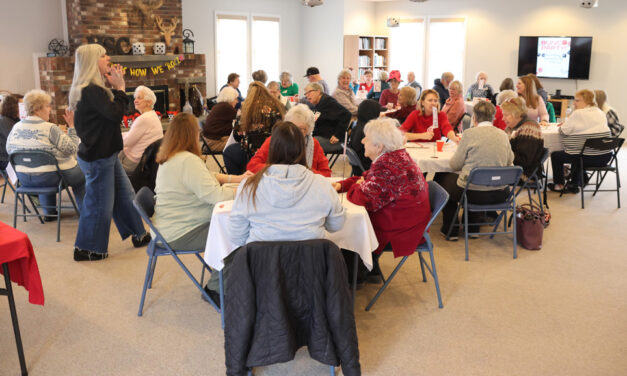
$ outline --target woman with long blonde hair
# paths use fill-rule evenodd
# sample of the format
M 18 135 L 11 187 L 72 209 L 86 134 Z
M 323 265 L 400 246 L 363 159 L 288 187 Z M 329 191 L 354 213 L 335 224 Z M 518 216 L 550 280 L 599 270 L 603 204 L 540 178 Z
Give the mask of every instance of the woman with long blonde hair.
M 74 77 L 69 96 L 69 107 L 75 111 L 74 119 L 76 131 L 81 141 L 78 150 L 78 163 L 85 176 L 85 194 L 74 249 L 74 261 L 92 261 L 104 259 L 108 256 L 108 245 L 111 219 L 113 218 L 122 239 L 132 236 L 133 246 L 138 247 L 146 245 L 150 240 L 150 234 L 145 231 L 141 218 L 132 205 L 134 190 L 117 156 L 123 147 L 120 125 L 129 100 L 125 92 L 124 72 L 122 66 L 112 66 L 104 48 L 96 44 L 81 45 L 76 51 L 75 58 Z M 112 88 L 105 87 L 105 80 Z

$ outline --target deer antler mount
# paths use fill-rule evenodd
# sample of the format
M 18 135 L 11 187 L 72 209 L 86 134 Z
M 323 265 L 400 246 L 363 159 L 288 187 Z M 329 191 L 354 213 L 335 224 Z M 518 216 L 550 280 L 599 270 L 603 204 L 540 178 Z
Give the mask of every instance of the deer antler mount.
M 164 24 L 162 18 L 159 16 L 154 16 L 158 27 L 161 31 L 161 34 L 164 35 L 165 43 L 168 48 L 171 44 L 171 39 L 174 34 L 175 29 L 179 21 L 177 17 L 173 17 L 170 21 L 170 24 L 167 26 Z
M 162 7 L 164 0 L 134 0 L 133 2 L 135 6 L 139 11 L 141 18 L 141 25 L 143 30 L 144 25 L 148 23 L 148 26 L 153 26 L 154 22 L 154 16 L 153 12 L 158 9 Z

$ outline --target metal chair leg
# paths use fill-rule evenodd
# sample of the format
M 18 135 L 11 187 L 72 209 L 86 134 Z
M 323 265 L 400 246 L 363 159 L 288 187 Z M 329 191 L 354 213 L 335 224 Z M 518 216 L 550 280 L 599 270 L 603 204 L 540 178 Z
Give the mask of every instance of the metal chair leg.
M 438 300 L 439 308 L 443 308 L 443 304 L 442 301 L 440 288 L 439 284 L 439 280 L 436 269 L 433 250 L 430 250 L 429 252 L 431 263 L 431 273 L 434 280 Z
M 404 256 L 402 259 L 388 278 L 384 284 L 379 290 L 373 299 L 370 301 L 365 310 L 369 311 L 371 308 L 376 302 L 387 286 L 389 285 L 400 268 L 405 262 L 408 256 Z
M 149 283 L 152 279 L 152 273 L 154 273 L 153 264 L 153 258 L 157 258 L 154 254 L 150 256 L 147 267 L 146 272 L 145 279 L 142 291 L 142 295 L 140 300 L 140 304 L 138 312 L 138 316 L 142 316 L 143 312 L 143 308 L 146 294 L 146 291 L 149 285 Z
M 423 279 L 423 282 L 427 282 L 424 265 L 425 262 L 421 252 L 418 252 L 419 259 L 421 271 Z
M 219 283 L 220 303 L 221 324 L 223 331 L 225 327 L 225 320 L 224 311 L 225 307 L 224 302 L 224 293 L 223 276 L 223 272 L 221 269 L 219 272 Z
M 2 296 L 6 290 L 6 294 L 8 298 L 12 322 L 18 354 L 19 361 L 21 370 L 21 374 L 24 376 L 28 375 L 28 371 L 26 365 L 22 342 L 20 333 L 18 320 L 16 308 L 13 295 L 12 286 L 10 278 L 8 264 L 4 262 L 2 265 L 4 276 L 5 283 L 6 287 L 5 291 L 4 291 L 0 290 Z

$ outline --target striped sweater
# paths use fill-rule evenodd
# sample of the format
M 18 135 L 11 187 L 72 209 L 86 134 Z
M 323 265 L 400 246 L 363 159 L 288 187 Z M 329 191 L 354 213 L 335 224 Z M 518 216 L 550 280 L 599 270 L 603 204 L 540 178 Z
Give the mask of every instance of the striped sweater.
M 570 117 L 560 126 L 559 131 L 563 136 L 563 141 L 564 149 L 567 154 L 577 155 L 581 153 L 582 148 L 586 140 L 590 138 L 609 137 L 611 136 L 610 130 L 607 123 L 607 119 L 604 113 L 597 106 L 590 106 L 574 111 Z M 589 149 L 585 149 L 584 155 L 599 155 L 608 153 Z
M 74 128 L 68 128 L 67 136 L 57 125 L 47 122 L 36 116 L 30 116 L 25 119 L 15 124 L 10 133 L 7 140 L 7 152 L 10 154 L 16 151 L 33 150 L 41 150 L 49 152 L 53 154 L 57 160 L 61 170 L 71 169 L 77 165 L 76 155 L 79 143 L 79 139 Z M 30 168 L 19 166 L 16 169 L 17 172 L 28 173 L 42 173 L 55 171 L 54 165 L 46 165 L 35 168 Z

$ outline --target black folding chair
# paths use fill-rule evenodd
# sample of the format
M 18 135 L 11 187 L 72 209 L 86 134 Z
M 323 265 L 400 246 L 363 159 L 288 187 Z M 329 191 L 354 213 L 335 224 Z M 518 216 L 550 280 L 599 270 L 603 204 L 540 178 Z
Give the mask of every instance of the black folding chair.
M 357 169 L 362 172 L 360 172 L 360 174 L 366 171 L 359 157 L 355 151 L 351 148 L 350 147 L 346 147 L 346 153 L 349 160 L 349 162 L 353 169 L 353 175 L 356 175 L 355 170 Z
M 599 192 L 611 192 L 616 191 L 617 195 L 617 204 L 620 209 L 620 182 L 617 155 L 624 141 L 624 138 L 612 137 L 602 137 L 598 138 L 591 138 L 586 140 L 579 155 L 579 176 L 571 176 L 568 183 L 564 187 L 570 184 L 575 184 L 575 179 L 579 178 L 581 183 L 581 206 L 584 210 L 584 192 L 593 192 L 593 197 Z M 584 165 L 584 151 L 588 150 L 612 153 L 611 158 L 607 165 L 598 167 Z M 615 173 L 616 179 L 616 189 L 599 189 L 608 172 Z M 594 190 L 584 190 L 587 185 L 594 185 Z M 591 183 L 590 182 L 596 172 L 596 177 L 595 182 Z M 560 195 L 564 194 L 564 189 Z
M 8 300 L 17 349 L 21 371 L 21 375 L 27 376 L 28 374 L 23 347 L 19 326 L 16 307 L 10 277 L 8 263 L 3 263 L 2 266 L 5 284 L 5 289 L 0 288 L 0 296 L 7 296 Z
M 224 174 L 226 174 L 226 170 L 222 164 L 219 161 L 216 156 L 218 155 L 222 155 L 223 154 L 221 150 L 219 151 L 215 151 L 211 149 L 206 141 L 202 135 L 200 135 L 201 147 L 201 151 L 203 155 L 207 155 L 211 156 L 219 168 L 220 172 Z
M 433 181 L 428 181 L 429 191 L 429 198 L 430 206 L 432 211 L 431 218 L 426 227 L 422 235 L 426 241 L 417 247 L 416 252 L 418 253 L 423 280 L 426 283 L 425 266 L 434 279 L 439 308 L 443 308 L 438 277 L 436 269 L 433 251 L 434 247 L 428 232 L 433 222 L 445 205 L 449 198 L 448 193 L 437 183 Z M 375 296 L 364 310 L 369 311 L 392 280 L 405 262 L 408 256 L 404 256 L 384 283 Z M 430 267 L 423 257 L 422 252 L 428 253 L 430 257 L 431 265 Z M 392 250 L 386 248 L 384 251 Z
M 529 204 L 540 208 L 542 216 L 544 216 L 544 205 L 546 205 L 546 192 L 545 194 L 543 167 L 549 156 L 549 150 L 544 147 L 542 157 L 539 163 L 527 179 L 519 187 L 516 193 L 516 198 L 524 190 L 526 190 L 529 198 Z M 537 201 L 532 197 L 531 190 L 534 189 L 539 199 Z M 544 192 L 544 201 L 540 191 Z
M 263 144 L 267 138 L 271 136 L 271 132 L 252 131 L 254 132 L 247 133 L 244 137 L 245 139 L 246 151 L 249 159 L 253 157 L 257 151 Z
M 9 157 L 11 165 L 17 170 L 17 166 L 21 166 L 29 168 L 35 168 L 50 165 L 54 166 L 59 179 L 56 185 L 43 187 L 39 186 L 27 186 L 22 184 L 19 180 L 16 188 L 15 195 L 14 214 L 13 227 L 16 228 L 17 218 L 19 216 L 23 217 L 25 222 L 27 217 L 37 216 L 42 224 L 44 223 L 43 218 L 44 215 L 39 213 L 38 208 L 52 209 L 56 209 L 57 215 L 47 215 L 57 218 L 57 242 L 60 242 L 60 231 L 61 209 L 68 208 L 73 208 L 80 217 L 80 213 L 73 196 L 62 174 L 55 157 L 51 153 L 40 150 L 31 150 L 27 151 L 18 151 L 11 153 Z M 52 206 L 36 205 L 29 195 L 39 195 L 41 194 L 57 194 L 57 202 L 56 206 Z M 64 189 L 66 191 L 73 206 L 62 206 L 62 193 Z M 27 214 L 25 202 L 27 197 L 34 209 L 35 214 Z M 22 214 L 18 214 L 17 209 L 19 200 L 22 204 Z
M 516 207 L 515 196 L 516 188 L 522 174 L 522 169 L 519 165 L 510 167 L 499 167 L 473 168 L 470 172 L 467 182 L 457 207 L 454 218 L 458 218 L 460 210 L 464 209 L 464 219 L 462 224 L 455 224 L 456 220 L 452 221 L 447 233 L 447 240 L 450 236 L 451 232 L 454 227 L 463 227 L 465 240 L 465 260 L 469 261 L 469 247 L 468 243 L 469 235 L 485 235 L 508 234 L 513 234 L 513 258 L 517 259 L 516 221 L 513 220 L 512 231 L 507 231 L 507 214 L 510 210 L 514 219 L 516 216 Z M 492 187 L 501 186 L 509 186 L 510 192 L 506 200 L 502 202 L 493 204 L 473 204 L 468 202 L 467 192 L 471 184 L 475 185 Z M 474 212 L 501 211 L 493 222 L 468 223 L 468 211 Z M 468 233 L 469 226 L 480 226 L 487 225 L 494 226 L 492 231 L 488 232 L 482 232 Z M 497 232 L 497 228 L 502 220 L 504 227 L 502 232 Z

